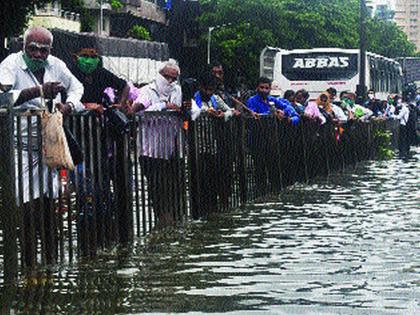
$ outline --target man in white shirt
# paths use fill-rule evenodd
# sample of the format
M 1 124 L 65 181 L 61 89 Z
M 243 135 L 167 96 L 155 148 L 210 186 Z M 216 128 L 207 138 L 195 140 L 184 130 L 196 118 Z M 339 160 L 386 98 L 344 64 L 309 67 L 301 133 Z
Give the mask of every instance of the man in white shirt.
M 393 117 L 394 119 L 399 120 L 400 125 L 399 142 L 399 148 L 400 154 L 404 155 L 408 154 L 410 147 L 408 139 L 407 123 L 409 119 L 410 111 L 407 104 L 403 102 L 401 98 L 399 96 L 395 96 L 395 101 L 397 105 L 398 113 L 396 116 L 394 113 Z
M 53 107 L 66 114 L 83 107 L 80 101 L 83 94 L 83 86 L 70 72 L 64 62 L 55 57 L 50 55 L 53 39 L 51 32 L 41 27 L 34 27 L 27 30 L 24 35 L 23 51 L 9 55 L 0 65 L 0 84 L 9 88 L 14 97 L 14 106 L 19 106 L 22 110 L 31 109 L 42 109 L 45 99 L 51 99 Z M 20 130 L 22 138 L 22 176 L 16 176 L 16 186 L 18 202 L 23 204 L 24 210 L 25 231 L 29 231 L 34 224 L 36 229 L 40 229 L 37 221 L 42 213 L 45 213 L 44 223 L 46 230 L 55 225 L 50 219 L 53 215 L 49 216 L 47 211 L 40 208 L 42 195 L 48 195 L 48 168 L 44 165 L 39 165 L 39 151 L 37 136 L 37 117 L 32 116 L 31 120 L 32 136 L 32 161 L 29 160 L 28 149 L 28 123 L 27 119 L 22 119 Z M 28 240 L 25 245 L 25 261 L 27 265 L 35 264 L 35 250 Z M 55 199 L 58 195 L 58 176 L 56 171 L 52 171 L 53 179 L 53 190 L 52 194 Z M 30 218 L 29 210 L 30 190 L 34 201 L 35 221 Z M 52 250 L 46 253 L 47 263 L 52 261 L 56 251 Z M 45 199 L 44 207 L 48 209 L 52 200 Z M 33 182 L 30 186 L 30 164 L 32 166 Z M 44 192 L 40 192 L 39 183 L 43 181 Z M 63 93 L 67 96 L 66 101 L 60 97 Z M 50 244 L 45 245 L 51 249 L 55 246 Z M 47 236 L 46 242 L 53 242 Z M 23 186 L 23 192 L 18 188 Z M 18 160 L 18 155 L 16 151 L 16 160 Z
M 335 117 L 340 123 L 344 123 L 347 122 L 348 118 L 346 114 L 344 112 L 338 105 L 332 104 L 331 103 L 331 107 L 333 111 Z
M 138 149 L 143 173 L 147 179 L 150 199 L 159 227 L 174 223 L 176 209 L 182 206 L 183 195 L 185 191 L 183 187 L 184 183 L 178 182 L 179 176 L 183 173 L 184 141 L 184 136 L 182 128 L 182 121 L 180 115 L 172 114 L 155 116 L 147 113 L 140 116 L 138 139 Z M 177 82 L 180 71 L 179 66 L 172 62 L 168 62 L 161 68 L 154 81 L 140 89 L 139 96 L 134 102 L 132 111 L 159 112 L 163 111 L 180 113 L 182 102 L 182 95 L 181 88 Z
M 52 99 L 55 107 L 64 113 L 69 113 L 73 109 L 83 109 L 80 99 L 83 94 L 83 86 L 70 72 L 64 62 L 50 54 L 53 41 L 53 36 L 47 29 L 40 27 L 34 27 L 25 31 L 24 38 L 24 47 L 23 51 L 9 55 L 0 65 L 0 81 L 3 86 L 10 86 L 15 99 L 15 106 L 19 106 L 25 109 L 30 108 L 40 108 L 42 103 L 40 98 Z M 67 93 L 67 98 L 65 103 L 61 98 L 61 93 Z
M 192 100 L 191 113 L 192 120 L 196 120 L 200 114 L 206 112 L 210 115 L 216 117 L 223 118 L 227 120 L 234 114 L 233 110 L 229 107 L 219 95 L 215 94 L 217 85 L 215 78 L 210 75 L 204 75 L 200 80 L 200 90 L 196 92 Z

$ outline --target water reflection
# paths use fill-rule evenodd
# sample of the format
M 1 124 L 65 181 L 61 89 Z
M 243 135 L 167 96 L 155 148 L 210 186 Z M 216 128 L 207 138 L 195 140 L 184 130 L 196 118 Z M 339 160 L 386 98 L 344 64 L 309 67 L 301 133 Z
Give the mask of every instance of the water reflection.
M 196 222 L 179 231 L 169 230 L 152 236 L 129 251 L 103 254 L 95 263 L 83 263 L 47 274 L 43 273 L 34 278 L 38 281 L 26 281 L 16 294 L 2 295 L 3 314 L 14 312 L 32 314 L 133 314 L 145 312 L 165 313 L 176 312 L 225 312 L 289 314 L 420 314 L 420 220 L 419 169 L 420 149 L 406 162 L 398 159 L 382 162 L 370 162 L 360 165 L 354 170 L 306 185 L 297 185 L 282 193 L 277 200 L 258 204 L 203 222 Z

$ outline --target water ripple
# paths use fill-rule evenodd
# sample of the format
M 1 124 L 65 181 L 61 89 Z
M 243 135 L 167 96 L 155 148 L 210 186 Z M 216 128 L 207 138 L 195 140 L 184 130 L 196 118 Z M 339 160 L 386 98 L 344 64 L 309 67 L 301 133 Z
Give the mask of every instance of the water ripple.
M 273 314 L 420 314 L 420 162 L 420 148 L 408 161 L 399 160 L 367 162 L 352 170 L 307 184 L 297 184 L 281 193 L 278 198 L 267 203 L 258 203 L 204 222 L 195 222 L 181 229 L 153 235 L 136 246 L 131 253 L 109 255 L 99 258 L 95 264 L 80 264 L 51 275 L 47 285 L 40 287 L 22 287 L 13 307 L 16 313 L 41 314 L 120 314 L 192 312 L 208 313 Z

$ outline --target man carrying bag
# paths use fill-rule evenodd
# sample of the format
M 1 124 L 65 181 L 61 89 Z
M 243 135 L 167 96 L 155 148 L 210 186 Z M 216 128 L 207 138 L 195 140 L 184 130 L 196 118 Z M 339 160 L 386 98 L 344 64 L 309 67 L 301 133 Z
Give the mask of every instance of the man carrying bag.
M 75 110 L 84 109 L 80 101 L 83 94 L 83 86 L 71 73 L 63 62 L 50 54 L 54 36 L 46 29 L 41 27 L 34 27 L 27 30 L 24 35 L 23 51 L 9 55 L 0 65 L 0 84 L 11 87 L 10 91 L 15 97 L 14 105 L 22 110 L 38 110 L 44 107 L 42 99 L 53 99 L 53 111 L 57 110 L 63 114 L 68 114 Z M 56 169 L 51 170 L 52 184 L 49 180 L 49 169 L 45 163 L 40 163 L 40 157 L 38 144 L 37 117 L 32 115 L 27 119 L 22 119 L 19 132 L 22 140 L 22 150 L 20 158 L 16 153 L 16 159 L 22 158 L 22 173 L 16 176 L 16 188 L 18 201 L 23 210 L 23 229 L 25 233 L 23 248 L 24 260 L 27 266 L 33 266 L 38 258 L 36 236 L 42 233 L 41 222 L 43 222 L 45 234 L 41 239 L 46 240 L 42 247 L 47 249 L 45 256 L 48 264 L 54 262 L 56 258 L 56 243 L 55 214 L 49 210 L 54 208 L 54 201 L 58 196 L 59 181 Z M 64 92 L 67 94 L 66 103 L 62 103 L 59 95 Z M 32 148 L 29 148 L 29 133 L 31 129 Z M 54 124 L 59 124 L 60 117 L 57 113 Z M 31 233 L 35 230 L 36 235 Z

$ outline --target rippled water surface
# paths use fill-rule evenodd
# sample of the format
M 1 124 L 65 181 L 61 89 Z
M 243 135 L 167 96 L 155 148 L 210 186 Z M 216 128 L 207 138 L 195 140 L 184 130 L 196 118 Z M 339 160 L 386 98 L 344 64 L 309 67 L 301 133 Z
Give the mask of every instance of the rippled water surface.
M 194 222 L 180 231 L 167 231 L 152 236 L 128 253 L 111 253 L 102 256 L 93 265 L 81 264 L 62 270 L 50 277 L 41 274 L 37 283 L 27 283 L 19 290 L 17 299 L 12 303 L 14 311 L 35 314 L 119 314 L 197 312 L 268 314 L 420 314 L 420 151 L 418 148 L 410 159 L 362 163 L 354 170 L 315 181 L 309 185 L 299 184 L 282 193 L 279 198 L 268 203 L 260 203 L 214 218 L 207 222 Z

